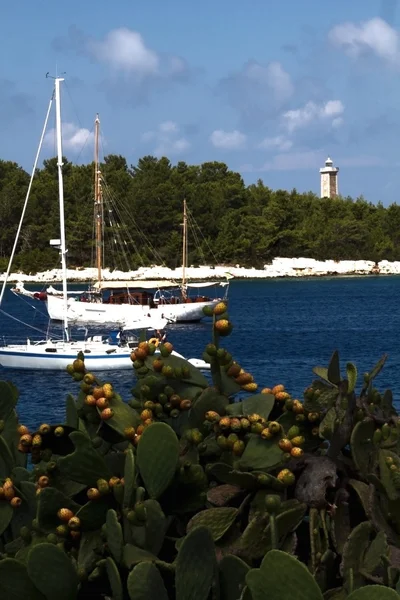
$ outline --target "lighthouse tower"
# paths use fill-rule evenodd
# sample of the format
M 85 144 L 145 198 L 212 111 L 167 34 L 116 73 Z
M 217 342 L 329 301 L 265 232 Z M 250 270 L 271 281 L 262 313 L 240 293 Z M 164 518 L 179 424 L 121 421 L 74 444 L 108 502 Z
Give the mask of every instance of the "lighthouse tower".
M 333 166 L 333 161 L 328 157 L 323 168 L 320 169 L 321 187 L 321 198 L 327 197 L 332 198 L 338 195 L 338 174 L 339 168 Z

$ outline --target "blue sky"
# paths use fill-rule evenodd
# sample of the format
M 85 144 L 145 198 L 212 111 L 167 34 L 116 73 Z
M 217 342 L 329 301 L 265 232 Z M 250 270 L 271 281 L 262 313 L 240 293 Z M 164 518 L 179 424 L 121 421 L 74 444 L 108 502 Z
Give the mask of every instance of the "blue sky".
M 180 0 L 119 0 L 115 2 L 74 0 L 63 3 L 38 0 L 34 2 L 8 3 L 0 22 L 2 60 L 0 66 L 0 158 L 18 162 L 29 171 L 32 165 L 51 91 L 51 81 L 45 79 L 46 72 L 66 72 L 63 93 L 64 153 L 73 162 L 88 162 L 93 156 L 93 123 L 96 112 L 100 113 L 104 154 L 123 154 L 131 165 L 145 154 L 166 155 L 174 162 L 182 160 L 195 164 L 216 159 L 241 172 L 247 184 L 261 178 L 269 187 L 319 192 L 319 169 L 329 154 L 339 168 L 339 193 L 387 204 L 398 201 L 400 179 L 400 9 L 398 0 L 326 1 L 204 0 L 199 3 Z M 42 159 L 53 155 L 54 138 L 51 129 L 45 140 Z

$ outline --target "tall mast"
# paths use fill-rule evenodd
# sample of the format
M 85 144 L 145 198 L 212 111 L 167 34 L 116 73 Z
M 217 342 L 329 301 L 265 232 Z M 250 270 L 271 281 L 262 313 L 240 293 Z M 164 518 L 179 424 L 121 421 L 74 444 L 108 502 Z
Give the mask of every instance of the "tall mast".
M 186 272 L 188 257 L 188 251 L 187 228 L 187 208 L 186 199 L 184 199 L 183 206 L 183 236 L 182 269 L 182 295 L 185 299 L 187 294 L 186 291 Z
M 95 220 L 96 242 L 96 256 L 97 278 L 99 282 L 102 278 L 102 231 L 103 223 L 102 214 L 103 210 L 102 199 L 101 174 L 99 166 L 99 135 L 100 123 L 99 116 L 97 113 L 95 121 L 95 154 L 94 158 L 95 174 L 95 181 L 94 185 L 95 195 Z
M 58 182 L 59 184 L 59 200 L 60 222 L 60 248 L 62 272 L 64 310 L 63 323 L 65 340 L 69 341 L 68 320 L 67 312 L 68 310 L 67 283 L 66 253 L 67 253 L 66 245 L 65 230 L 64 203 L 63 175 L 62 170 L 63 165 L 62 142 L 61 110 L 60 83 L 65 79 L 56 77 L 55 82 L 56 123 L 57 151 Z

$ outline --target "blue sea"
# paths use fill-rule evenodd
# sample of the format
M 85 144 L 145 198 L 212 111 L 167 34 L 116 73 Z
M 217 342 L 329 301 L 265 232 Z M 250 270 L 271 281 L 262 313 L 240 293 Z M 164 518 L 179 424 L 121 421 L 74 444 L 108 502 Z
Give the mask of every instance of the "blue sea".
M 304 389 L 314 378 L 312 368 L 317 365 L 327 366 L 333 350 L 339 350 L 343 372 L 347 361 L 353 361 L 358 368 L 360 386 L 363 372 L 369 370 L 384 353 L 388 354 L 387 362 L 376 382 L 378 389 L 392 389 L 396 403 L 400 401 L 400 277 L 393 276 L 345 277 L 238 281 L 231 281 L 229 293 L 229 313 L 234 326 L 232 334 L 224 340 L 224 345 L 244 368 L 252 373 L 260 388 L 281 383 L 296 397 L 301 397 Z M 20 392 L 19 412 L 24 423 L 34 426 L 44 421 L 62 419 L 64 412 L 64 404 L 67 393 L 77 394 L 79 387 L 66 373 L 6 370 L 0 366 L 0 379 L 10 380 L 16 384 Z M 200 357 L 206 344 L 211 340 L 211 322 L 206 319 L 198 324 L 178 324 L 171 326 L 168 339 L 173 343 L 177 351 L 187 357 Z M 48 323 L 45 304 L 15 296 L 7 289 L 2 308 L 16 318 L 45 331 Z M 25 342 L 27 337 L 40 339 L 40 332 L 32 330 L 0 313 L 0 340 Z M 128 400 L 135 380 L 133 370 L 116 372 L 109 371 L 98 375 L 104 381 L 111 381 L 123 398 Z

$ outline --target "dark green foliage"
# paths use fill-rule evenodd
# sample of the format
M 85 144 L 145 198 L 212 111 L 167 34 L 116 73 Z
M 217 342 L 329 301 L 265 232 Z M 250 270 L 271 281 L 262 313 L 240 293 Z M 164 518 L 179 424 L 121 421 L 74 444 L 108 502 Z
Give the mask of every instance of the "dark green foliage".
M 29 434 L 19 423 L 15 408 L 18 394 L 13 386 L 0 381 L 0 420 L 5 424 L 0 434 L 0 594 L 12 600 L 80 600 L 107 596 L 117 600 L 265 600 L 329 600 L 395 598 L 400 587 L 400 426 L 390 392 L 381 393 L 373 386 L 384 359 L 365 377 L 359 396 L 355 390 L 358 371 L 350 362 L 341 371 L 338 354 L 334 352 L 329 366 L 313 369 L 318 378 L 304 391 L 304 403 L 294 399 L 280 386 L 236 398 L 231 389 L 257 389 L 249 373 L 240 372 L 235 361 L 220 348 L 216 314 L 213 318 L 212 382 L 203 383 L 203 376 L 182 362 L 168 364 L 178 370 L 170 377 L 154 369 L 150 346 L 140 345 L 147 354 L 148 372 L 139 374 L 129 404 L 110 385 L 100 383 L 116 416 L 101 421 L 99 408 L 85 403 L 85 393 L 67 397 L 66 425 L 44 426 Z M 33 465 L 26 468 L 29 452 Z
M 324 259 L 400 260 L 400 208 L 396 203 L 387 208 L 369 203 L 363 198 L 320 198 L 310 192 L 301 194 L 296 191 L 271 190 L 261 180 L 246 187 L 240 174 L 229 170 L 226 164 L 218 162 L 189 165 L 183 162 L 172 165 L 168 158 L 144 157 L 130 167 L 122 156 L 110 155 L 105 157 L 101 169 L 104 181 L 103 194 L 105 205 L 105 267 L 129 270 L 161 260 L 170 267 L 178 266 L 181 247 L 179 228 L 182 218 L 182 201 L 185 196 L 202 233 L 201 248 L 189 248 L 189 263 L 224 261 L 229 264 L 261 266 L 277 256 L 287 257 L 302 256 Z M 24 238 L 17 250 L 15 266 L 28 273 L 54 268 L 59 258 L 48 245 L 48 240 L 58 236 L 57 213 L 53 210 L 57 189 L 56 159 L 45 160 L 34 180 L 25 221 Z M 74 165 L 64 158 L 64 185 L 67 240 L 70 266 L 89 266 L 92 262 L 92 193 L 94 165 Z M 15 163 L 0 160 L 0 272 L 6 269 L 6 259 L 10 256 L 30 176 Z M 107 219 L 108 208 L 112 208 L 113 221 L 118 217 L 119 233 L 126 244 L 126 252 L 115 252 L 115 229 Z

